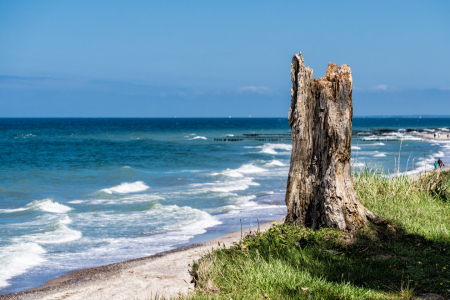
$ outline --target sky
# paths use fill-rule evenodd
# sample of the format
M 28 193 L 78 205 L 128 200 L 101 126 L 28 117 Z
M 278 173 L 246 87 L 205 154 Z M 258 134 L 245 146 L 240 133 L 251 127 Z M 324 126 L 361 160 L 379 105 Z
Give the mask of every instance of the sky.
M 130 1 L 100 0 L 94 1 L 0 0 L 0 117 L 279 117 L 287 117 L 291 100 L 290 64 L 293 55 L 301 51 L 306 64 L 314 70 L 314 77 L 323 77 L 329 62 L 349 65 L 352 70 L 354 116 L 425 115 L 450 115 L 450 1 L 272 1 L 170 1 Z

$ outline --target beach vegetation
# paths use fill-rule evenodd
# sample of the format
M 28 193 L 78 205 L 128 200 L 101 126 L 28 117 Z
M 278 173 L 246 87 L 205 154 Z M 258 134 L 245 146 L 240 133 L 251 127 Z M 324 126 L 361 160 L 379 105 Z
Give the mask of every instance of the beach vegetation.
M 426 174 L 414 177 L 401 176 L 392 178 L 372 171 L 368 170 L 352 176 L 358 199 L 364 206 L 387 221 L 383 224 L 378 224 L 351 234 L 332 228 L 323 228 L 316 230 L 290 224 L 274 225 L 265 232 L 252 232 L 231 248 L 222 247 L 209 253 L 192 265 L 191 272 L 197 288 L 190 299 L 414 299 L 431 295 L 437 299 L 450 299 L 450 244 L 449 240 L 450 206 L 448 199 L 448 187 L 450 183 L 450 174 L 446 172 Z

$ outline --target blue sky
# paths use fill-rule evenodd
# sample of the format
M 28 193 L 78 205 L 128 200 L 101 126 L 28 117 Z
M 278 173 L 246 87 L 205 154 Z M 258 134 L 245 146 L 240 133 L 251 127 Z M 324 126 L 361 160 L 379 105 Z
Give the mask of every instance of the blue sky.
M 0 1 L 0 117 L 249 117 L 286 117 L 290 106 L 290 63 L 293 55 L 301 51 L 307 65 L 314 69 L 314 77 L 322 77 L 329 62 L 352 67 L 354 115 L 450 115 L 450 32 L 450 1 L 188 1 L 25 1 Z

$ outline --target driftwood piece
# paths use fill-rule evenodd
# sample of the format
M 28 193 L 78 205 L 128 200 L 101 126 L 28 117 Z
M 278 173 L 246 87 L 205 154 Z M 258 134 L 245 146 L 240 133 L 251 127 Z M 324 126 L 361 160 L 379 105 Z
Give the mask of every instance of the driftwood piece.
M 357 199 L 351 179 L 351 144 L 353 107 L 352 102 L 352 80 L 351 69 L 345 64 L 339 67 L 329 62 L 325 77 L 317 79 L 313 78 L 313 70 L 305 66 L 300 52 L 293 57 L 291 65 L 291 78 L 293 85 L 291 92 L 291 107 L 289 113 L 289 121 L 292 132 L 292 150 L 289 175 L 287 184 L 286 203 L 288 207 L 287 221 L 317 229 L 325 226 L 336 227 L 342 231 L 352 232 L 368 225 L 368 219 L 379 219 L 376 215 L 367 210 Z

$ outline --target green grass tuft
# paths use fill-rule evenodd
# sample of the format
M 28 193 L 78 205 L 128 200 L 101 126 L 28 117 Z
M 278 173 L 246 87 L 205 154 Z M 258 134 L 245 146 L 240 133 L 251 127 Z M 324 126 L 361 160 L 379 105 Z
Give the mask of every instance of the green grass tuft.
M 198 286 L 192 299 L 411 299 L 420 294 L 427 293 L 439 294 L 445 298 L 450 298 L 450 262 L 449 243 L 450 205 L 446 195 L 450 180 L 449 173 L 441 173 L 437 179 L 435 173 L 416 180 L 405 177 L 397 177 L 390 179 L 372 172 L 365 172 L 354 176 L 354 185 L 360 201 L 370 210 L 389 220 L 389 225 L 373 226 L 372 230 L 362 230 L 355 235 L 351 236 L 330 228 L 324 228 L 316 231 L 287 224 L 272 227 L 268 232 L 250 235 L 235 246 L 228 249 L 224 248 L 211 252 L 193 265 L 192 274 Z

